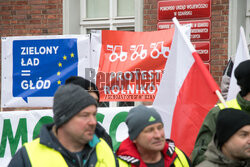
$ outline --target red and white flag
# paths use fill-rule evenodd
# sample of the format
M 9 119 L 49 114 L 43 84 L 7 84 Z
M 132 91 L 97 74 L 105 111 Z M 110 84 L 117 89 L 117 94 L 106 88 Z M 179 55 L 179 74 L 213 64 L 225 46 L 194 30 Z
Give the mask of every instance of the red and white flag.
M 180 25 L 176 18 L 173 19 L 175 26 L 175 30 L 169 58 L 166 64 L 164 73 L 153 105 L 160 113 L 163 119 L 166 137 L 173 139 L 177 147 L 183 150 L 188 155 L 190 155 L 193 149 L 196 137 L 204 119 L 210 109 L 215 105 L 218 100 L 218 98 L 214 91 L 219 90 L 219 88 L 192 45 L 190 41 L 184 33 L 183 29 Z

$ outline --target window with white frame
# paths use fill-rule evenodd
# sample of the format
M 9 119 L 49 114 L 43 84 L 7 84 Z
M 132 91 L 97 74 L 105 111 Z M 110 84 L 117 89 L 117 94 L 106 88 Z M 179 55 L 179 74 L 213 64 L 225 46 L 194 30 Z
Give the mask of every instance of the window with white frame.
M 81 0 L 81 20 L 80 18 L 81 33 L 86 33 L 90 32 L 91 29 L 104 29 L 117 30 L 142 31 L 141 26 L 142 18 L 143 0 Z

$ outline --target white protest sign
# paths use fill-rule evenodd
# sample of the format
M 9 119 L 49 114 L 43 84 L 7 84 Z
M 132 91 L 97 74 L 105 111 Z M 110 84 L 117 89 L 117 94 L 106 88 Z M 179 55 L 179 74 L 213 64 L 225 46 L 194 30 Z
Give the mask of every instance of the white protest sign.
M 59 86 L 64 83 L 67 78 L 73 75 L 85 76 L 85 69 L 90 67 L 90 39 L 89 35 L 56 35 L 51 36 L 31 36 L 9 37 L 2 37 L 2 72 L 1 103 L 1 107 L 51 107 L 54 93 Z

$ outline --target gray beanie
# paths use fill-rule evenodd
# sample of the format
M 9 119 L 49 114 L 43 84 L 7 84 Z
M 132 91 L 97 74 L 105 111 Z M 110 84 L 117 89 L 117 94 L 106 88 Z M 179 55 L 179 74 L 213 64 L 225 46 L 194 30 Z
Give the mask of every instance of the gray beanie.
M 144 128 L 150 125 L 157 123 L 161 123 L 163 124 L 161 117 L 154 108 L 150 108 L 142 105 L 138 105 L 140 106 L 135 107 L 130 110 L 126 119 L 126 123 L 128 127 L 129 133 L 128 131 L 130 139 L 133 140 L 137 138 L 137 137 Z
M 83 109 L 91 105 L 93 105 L 97 106 L 97 103 L 95 99 L 84 89 L 77 85 L 73 84 L 66 84 L 68 85 L 63 85 L 59 87 L 55 93 L 54 97 L 53 106 L 53 112 L 54 116 L 53 117 L 56 128 L 60 127 L 61 125 L 65 123 L 78 113 Z

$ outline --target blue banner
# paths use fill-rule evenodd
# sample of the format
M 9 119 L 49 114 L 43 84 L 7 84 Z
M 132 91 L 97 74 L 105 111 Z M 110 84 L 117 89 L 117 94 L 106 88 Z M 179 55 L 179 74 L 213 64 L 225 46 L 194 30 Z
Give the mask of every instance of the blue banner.
M 22 97 L 28 104 L 28 97 L 53 97 L 56 90 L 60 85 L 64 83 L 67 78 L 73 75 L 77 75 L 78 67 L 77 38 L 72 38 L 70 39 L 54 39 L 32 40 L 13 40 L 13 97 Z

